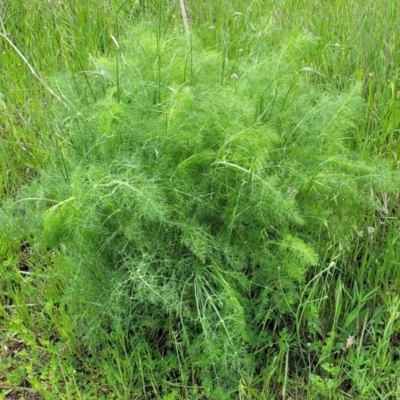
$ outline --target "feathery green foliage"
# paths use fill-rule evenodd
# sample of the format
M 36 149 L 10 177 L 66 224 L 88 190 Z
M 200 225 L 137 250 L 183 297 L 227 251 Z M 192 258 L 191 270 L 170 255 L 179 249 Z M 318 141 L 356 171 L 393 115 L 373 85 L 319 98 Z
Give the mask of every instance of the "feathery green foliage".
M 376 205 L 370 199 L 370 193 L 379 179 L 377 189 L 391 190 L 392 176 L 382 163 L 361 160 L 353 149 L 356 125 L 363 112 L 361 89 L 356 83 L 349 91 L 323 90 L 303 80 L 296 54 L 300 48 L 314 45 L 312 41 L 302 36 L 264 56 L 252 54 L 235 66 L 235 73 L 221 67 L 224 54 L 203 48 L 194 38 L 189 46 L 183 37 L 164 35 L 158 38 L 139 26 L 120 47 L 119 61 L 105 59 L 93 60 L 94 67 L 82 80 L 72 76 L 58 84 L 70 106 L 59 130 L 67 173 L 63 171 L 42 183 L 48 193 L 56 193 L 53 206 L 43 213 L 43 240 L 55 250 L 61 245 L 75 274 L 68 291 L 69 307 L 82 331 L 83 344 L 93 351 L 103 344 L 104 332 L 118 333 L 130 347 L 140 336 L 153 362 L 159 362 L 167 353 L 179 365 L 179 356 L 184 356 L 186 384 L 194 385 L 197 380 L 218 397 L 226 390 L 230 399 L 240 381 L 261 366 L 256 350 L 268 346 L 270 332 L 267 327 L 274 319 L 292 315 L 292 307 L 300 305 L 307 271 L 329 250 L 322 245 L 335 237 L 334 245 L 328 246 L 331 257 L 346 257 L 352 237 L 364 227 L 365 216 L 376 212 Z M 176 373 L 174 369 L 161 373 L 170 381 Z M 56 188 L 66 186 L 65 198 L 60 198 Z M 347 210 L 364 210 L 359 215 L 349 216 Z M 139 368 L 138 357 L 131 361 Z M 94 98 L 86 96 L 88 87 Z
M 125 2 L 48 3 L 38 0 L 32 4 L 4 3 L 1 37 L 7 51 L 0 55 L 0 68 L 12 84 L 0 79 L 0 130 L 8 134 L 0 140 L 0 188 L 5 194 L 0 211 L 0 257 L 5 270 L 0 279 L 0 319 L 6 321 L 0 356 L 1 391 L 23 391 L 27 384 L 45 398 L 94 398 L 225 399 L 387 397 L 396 395 L 395 378 L 400 373 L 397 360 L 399 270 L 398 187 L 396 135 L 399 115 L 395 64 L 394 17 L 384 27 L 375 20 L 395 14 L 393 1 L 386 9 L 373 2 L 323 5 L 305 0 L 298 2 L 186 2 L 191 34 L 184 36 L 178 2 L 151 1 Z M 23 61 L 6 39 L 10 39 L 27 58 Z M 45 78 L 40 86 L 29 65 Z

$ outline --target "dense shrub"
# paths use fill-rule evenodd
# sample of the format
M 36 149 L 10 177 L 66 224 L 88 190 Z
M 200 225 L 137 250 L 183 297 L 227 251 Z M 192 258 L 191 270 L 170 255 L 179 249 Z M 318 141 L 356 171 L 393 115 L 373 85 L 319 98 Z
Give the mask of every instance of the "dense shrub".
M 262 57 L 254 53 L 238 62 L 225 60 L 223 55 L 176 36 L 154 38 L 141 27 L 113 58 L 93 60 L 93 70 L 56 80 L 70 108 L 60 110 L 54 166 L 43 173 L 39 183 L 42 199 L 43 244 L 50 250 L 67 258 L 71 276 L 65 299 L 75 320 L 85 347 L 94 353 L 110 338 L 122 337 L 123 347 L 132 355 L 130 361 L 144 381 L 152 374 L 167 380 L 206 386 L 219 399 L 218 388 L 225 390 L 228 398 L 240 379 L 263 367 L 263 355 L 275 340 L 276 327 L 288 323 L 300 301 L 309 268 L 339 255 L 344 258 L 354 235 L 367 227 L 367 217 L 374 214 L 376 207 L 370 193 L 372 187 L 389 189 L 390 175 L 385 166 L 371 160 L 366 164 L 353 149 L 354 135 L 364 110 L 359 85 L 346 92 L 311 85 L 297 58 L 301 48 L 314 45 L 303 37 Z

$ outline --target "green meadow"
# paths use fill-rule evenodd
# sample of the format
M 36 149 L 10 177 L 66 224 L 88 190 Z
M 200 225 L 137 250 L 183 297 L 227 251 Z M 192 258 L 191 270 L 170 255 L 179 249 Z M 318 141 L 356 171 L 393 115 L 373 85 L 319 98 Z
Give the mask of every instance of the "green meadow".
M 364 0 L 229 0 L 67 0 L 0 0 L 0 399 L 119 399 L 200 400 L 400 399 L 400 173 L 400 29 L 397 0 L 378 1 Z

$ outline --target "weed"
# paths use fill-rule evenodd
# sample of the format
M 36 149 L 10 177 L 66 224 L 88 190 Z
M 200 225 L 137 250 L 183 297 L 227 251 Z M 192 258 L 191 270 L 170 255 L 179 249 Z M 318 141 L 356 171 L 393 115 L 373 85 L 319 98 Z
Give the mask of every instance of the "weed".
M 0 377 L 3 392 L 30 390 L 45 398 L 227 398 L 376 398 L 396 396 L 398 324 L 398 178 L 393 169 L 397 164 L 397 90 L 394 3 L 385 8 L 374 3 L 324 6 L 304 0 L 299 2 L 184 2 L 141 1 L 130 7 L 109 1 L 93 19 L 94 2 L 49 5 L 40 1 L 21 7 L 6 3 L 1 37 L 8 53 L 0 55 L 0 67 L 8 79 L 0 81 L 1 130 L 7 133 L 0 142 L 2 206 L 0 212 L 0 259 L 2 263 L 0 318 L 4 321 Z M 181 20 L 182 9 L 187 13 L 186 26 Z M 377 21 L 388 20 L 387 27 Z

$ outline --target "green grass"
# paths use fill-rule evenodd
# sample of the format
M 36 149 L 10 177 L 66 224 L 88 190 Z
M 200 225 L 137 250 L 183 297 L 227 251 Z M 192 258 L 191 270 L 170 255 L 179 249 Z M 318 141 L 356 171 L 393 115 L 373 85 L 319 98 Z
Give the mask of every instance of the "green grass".
M 91 1 L 49 2 L 37 0 L 28 3 L 17 1 L 0 4 L 0 155 L 0 398 L 18 394 L 47 399 L 146 399 L 400 399 L 399 226 L 398 134 L 400 117 L 397 2 L 347 1 L 239 1 L 185 1 L 190 33 L 186 34 L 178 1 Z

